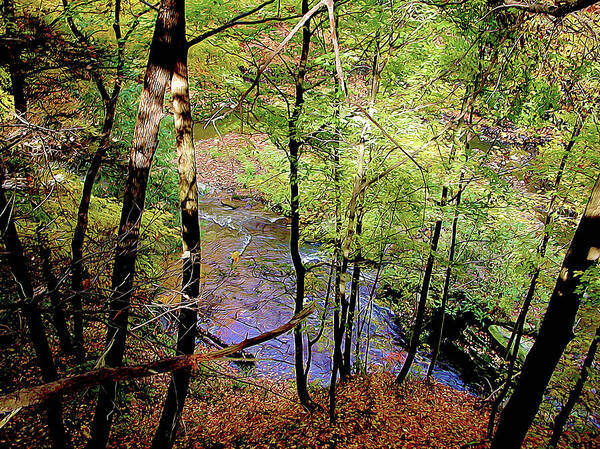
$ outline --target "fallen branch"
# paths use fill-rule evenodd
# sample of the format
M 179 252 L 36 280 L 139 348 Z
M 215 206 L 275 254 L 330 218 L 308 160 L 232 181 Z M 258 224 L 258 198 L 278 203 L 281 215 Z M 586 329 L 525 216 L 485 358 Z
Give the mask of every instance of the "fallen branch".
M 113 382 L 141 378 L 186 368 L 196 369 L 202 363 L 224 358 L 240 352 L 244 349 L 254 346 L 280 336 L 292 329 L 316 310 L 316 302 L 313 302 L 291 318 L 289 322 L 273 330 L 245 340 L 235 345 L 230 346 L 223 349 L 203 354 L 184 355 L 160 360 L 141 365 L 97 369 L 86 373 L 62 379 L 34 387 L 28 388 L 0 397 L 0 413 L 5 413 L 45 401 L 54 396 L 70 393 L 106 382 Z
M 568 1 L 562 2 L 560 1 L 555 4 L 539 3 L 530 4 L 526 3 L 511 3 L 509 2 L 499 6 L 501 8 L 513 8 L 537 14 L 545 14 L 560 18 L 565 16 L 571 13 L 576 12 L 596 4 L 599 0 L 576 0 L 574 1 Z

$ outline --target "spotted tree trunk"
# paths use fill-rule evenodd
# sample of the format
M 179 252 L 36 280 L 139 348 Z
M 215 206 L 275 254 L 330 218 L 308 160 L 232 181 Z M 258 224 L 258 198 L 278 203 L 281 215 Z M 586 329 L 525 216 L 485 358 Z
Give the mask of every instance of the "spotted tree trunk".
M 184 13 L 184 0 L 162 0 L 153 36 L 134 133 L 126 183 L 112 277 L 112 292 L 108 305 L 109 314 L 106 341 L 105 362 L 108 367 L 120 366 L 123 362 L 128 326 L 130 302 L 133 288 L 140 227 L 151 163 L 158 143 L 158 132 L 163 113 L 164 97 L 167 85 L 172 75 L 177 52 L 176 26 L 179 22 L 179 16 Z M 106 382 L 100 390 L 89 441 L 87 448 L 105 448 L 108 441 L 109 433 L 115 411 L 116 382 Z
M 177 33 L 181 41 L 171 83 L 175 128 L 177 143 L 179 182 L 179 196 L 181 213 L 183 257 L 182 296 L 180 304 L 177 355 L 194 353 L 197 330 L 197 298 L 199 294 L 201 257 L 200 244 L 200 231 L 198 213 L 198 193 L 189 92 L 187 62 L 187 47 L 184 34 Z M 152 449 L 169 449 L 173 446 L 180 417 L 188 390 L 191 372 L 190 368 L 174 371 L 168 390 L 159 424 L 152 443 Z M 185 31 L 185 22 L 177 29 Z M 179 19 L 184 20 L 183 13 Z

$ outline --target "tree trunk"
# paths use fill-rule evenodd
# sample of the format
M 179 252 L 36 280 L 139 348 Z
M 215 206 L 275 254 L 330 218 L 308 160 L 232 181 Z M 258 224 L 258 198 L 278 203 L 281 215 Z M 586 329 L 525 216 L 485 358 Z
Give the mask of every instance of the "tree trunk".
M 537 338 L 524 363 L 520 377 L 514 392 L 503 411 L 492 444 L 491 449 L 516 449 L 520 447 L 535 416 L 553 372 L 567 345 L 573 337 L 573 327 L 580 301 L 579 295 L 576 290 L 579 285 L 579 272 L 585 271 L 596 262 L 600 254 L 600 235 L 597 231 L 600 225 L 600 176 L 594 186 L 587 206 L 575 233 L 561 269 Z
M 335 341 L 336 331 L 340 326 L 341 296 L 340 288 L 342 284 L 340 280 L 341 272 L 341 229 L 342 225 L 341 210 L 341 196 L 340 175 L 341 171 L 339 141 L 339 131 L 338 127 L 340 110 L 339 106 L 339 102 L 336 101 L 334 112 L 333 122 L 335 125 L 332 149 L 333 153 L 333 175 L 335 207 L 335 239 L 333 261 L 335 269 L 334 272 L 334 291 L 333 324 L 334 339 Z M 335 420 L 335 391 L 337 379 L 338 364 L 339 362 L 336 356 L 334 347 L 334 353 L 332 359 L 332 368 L 331 379 L 329 389 L 329 417 L 332 424 Z M 334 91 L 336 99 L 340 91 L 338 78 L 334 77 L 335 88 Z
M 598 327 L 589 348 L 578 378 L 576 384 L 570 393 L 567 401 L 556 418 L 554 423 L 553 432 L 548 446 L 552 449 L 556 447 L 568 418 L 579 398 L 583 390 L 583 387 L 589 375 L 595 356 L 598 344 L 600 341 L 600 327 Z
M 289 151 L 290 177 L 291 228 L 290 243 L 291 256 L 296 275 L 295 312 L 301 310 L 304 304 L 305 284 L 305 268 L 302 262 L 299 249 L 300 234 L 299 195 L 299 187 L 298 168 L 301 143 L 298 136 L 298 121 L 304 104 L 304 82 L 310 46 L 311 35 L 310 28 L 310 19 L 303 25 L 302 38 L 302 46 L 295 84 L 295 104 L 288 124 L 289 140 L 288 147 Z M 297 392 L 300 403 L 307 409 L 312 409 L 313 405 L 308 392 L 307 383 L 307 374 L 304 368 L 303 336 L 301 325 L 294 329 L 295 361 L 295 372 Z M 308 0 L 302 0 L 302 15 L 309 11 Z
M 84 269 L 83 260 L 83 248 L 85 235 L 87 230 L 89 207 L 93 186 L 104 157 L 110 144 L 110 138 L 114 120 L 117 101 L 117 97 L 113 97 L 114 101 L 110 101 L 106 106 L 102 135 L 98 148 L 91 162 L 85 177 L 77 216 L 77 220 L 71 245 L 72 251 L 72 266 L 71 264 L 73 294 L 71 298 L 71 306 L 73 310 L 73 330 L 75 347 L 79 359 L 83 359 L 85 354 L 84 347 L 82 297 L 84 292 L 82 286 Z
M 149 57 L 133 140 L 120 224 L 112 278 L 112 293 L 109 303 L 110 314 L 107 329 L 105 360 L 107 366 L 114 367 L 122 364 L 127 334 L 130 300 L 132 293 L 140 225 L 143 211 L 147 184 L 152 160 L 158 143 L 158 132 L 163 113 L 163 105 L 166 88 L 172 74 L 177 52 L 176 41 L 176 24 L 181 20 L 177 17 L 184 13 L 184 0 L 162 0 L 150 49 Z M 100 390 L 88 448 L 106 448 L 110 429 L 115 410 L 114 402 L 117 384 L 113 382 L 106 382 Z
M 456 246 L 456 242 L 459 214 L 459 209 L 463 191 L 463 186 L 464 172 L 461 172 L 459 181 L 454 213 L 451 229 L 451 237 L 448 260 L 448 265 L 446 269 L 442 294 L 441 309 L 440 323 L 438 327 L 438 334 L 433 351 L 426 377 L 429 380 L 433 373 L 439 354 L 443 337 L 445 319 L 450 283 L 452 275 L 452 265 L 454 261 Z
M 4 172 L 0 170 L 0 228 L 6 251 L 5 256 L 13 276 L 17 284 L 17 290 L 25 316 L 31 341 L 33 345 L 41 372 L 43 381 L 47 383 L 57 379 L 57 373 L 52 354 L 45 332 L 45 326 L 34 296 L 34 292 L 28 267 L 13 219 L 13 204 L 9 204 L 5 196 L 3 187 L 4 177 Z M 48 427 L 53 449 L 61 449 L 70 446 L 64 427 L 62 413 L 61 397 L 57 396 L 46 400 L 45 407 L 47 411 Z
M 58 281 L 52 271 L 52 267 L 51 254 L 47 235 L 38 229 L 40 255 L 42 260 L 42 271 L 45 279 L 52 308 L 52 314 L 53 324 L 56 330 L 62 352 L 69 354 L 73 352 L 73 348 L 61 299 L 58 285 Z
M 488 422 L 488 438 L 492 438 L 496 417 L 501 404 L 504 400 L 511 386 L 515 366 L 517 362 L 518 353 L 527 315 L 537 287 L 537 282 L 541 271 L 541 267 L 538 263 L 534 268 L 531 274 L 530 284 L 518 317 L 508 342 L 506 356 L 509 362 L 507 370 L 506 379 L 502 389 L 492 405 Z M 545 256 L 550 236 L 550 227 L 554 211 L 554 205 L 558 197 L 558 189 L 561 182 L 568 157 L 583 126 L 583 119 L 578 117 L 574 126 L 571 138 L 565 148 L 554 183 L 554 191 L 547 208 L 543 231 L 542 240 L 537 250 L 537 255 L 542 260 Z M 511 346 L 513 349 L 511 354 Z
M 413 333 L 411 339 L 408 353 L 401 370 L 395 381 L 398 384 L 402 384 L 408 374 L 415 357 L 423 324 L 429 288 L 435 261 L 435 253 L 436 253 L 442 226 L 442 218 L 440 214 L 440 218 L 436 222 L 430 245 L 430 250 L 428 258 L 422 283 L 420 295 L 415 322 Z M 443 187 L 440 205 L 443 207 L 447 199 L 447 187 Z
M 554 191 L 547 208 L 544 224 L 542 240 L 538 249 L 538 256 L 544 259 L 549 239 L 549 228 L 551 224 L 554 212 L 554 205 L 558 197 L 558 191 L 569 155 L 582 129 L 585 120 L 585 116 L 578 116 L 576 120 L 571 137 L 565 147 L 553 186 Z M 531 277 L 530 286 L 516 322 L 507 345 L 507 356 L 509 355 L 512 344 L 517 335 L 522 334 L 526 318 L 527 313 L 537 285 L 537 280 L 540 273 L 540 268 L 538 264 L 532 272 Z
M 357 171 L 354 183 L 352 197 L 348 206 L 348 226 L 342 254 L 343 259 L 342 270 L 345 278 L 348 261 L 354 240 L 354 236 L 360 236 L 362 229 L 363 207 L 366 172 L 368 164 L 365 160 L 365 150 L 370 123 L 366 122 L 362 129 L 359 142 L 358 161 Z M 360 279 L 360 269 L 359 265 L 362 251 L 359 243 L 356 243 L 356 251 L 354 268 L 349 301 L 342 301 L 342 311 L 340 347 L 342 338 L 344 340 L 343 355 L 340 364 L 340 380 L 345 381 L 350 374 L 351 370 L 350 354 L 351 350 L 351 339 L 354 321 L 358 290 L 358 283 Z M 379 87 L 379 77 L 386 63 L 379 63 L 380 53 L 379 30 L 377 30 L 374 45 L 375 49 L 371 69 L 371 82 L 369 94 L 369 114 L 373 114 L 375 100 Z
M 336 302 L 334 317 L 334 348 L 332 370 L 329 395 L 330 399 L 330 422 L 335 422 L 335 393 L 338 370 L 342 381 L 346 379 L 350 373 L 350 352 L 351 338 L 344 337 L 347 331 L 351 336 L 354 316 L 354 310 L 350 313 L 351 308 L 355 309 L 356 303 L 352 306 L 346 298 L 346 279 L 350 255 L 355 234 L 360 232 L 361 224 L 359 225 L 364 189 L 364 183 L 366 171 L 365 155 L 366 135 L 370 125 L 365 124 L 362 129 L 358 148 L 357 169 L 353 185 L 352 195 L 348 205 L 348 224 L 346 230 L 346 235 L 342 238 L 338 231 L 339 239 L 337 243 L 341 249 L 337 252 L 341 258 L 341 266 L 337 277 Z M 373 106 L 378 88 L 378 76 L 381 71 L 378 67 L 379 45 L 379 33 L 376 37 L 376 49 L 373 62 L 369 105 L 370 113 Z M 336 78 L 336 95 L 341 87 L 337 76 Z M 341 228 L 341 218 L 337 213 L 336 216 L 340 221 Z M 359 287 L 353 280 L 352 286 Z M 336 16 L 336 29 L 339 29 Z M 360 269 L 355 275 L 360 276 Z M 339 165 L 339 154 L 337 161 Z M 357 252 L 360 254 L 360 247 Z
M 117 43 L 117 67 L 112 94 L 109 96 L 100 75 L 93 69 L 92 74 L 104 103 L 105 112 L 100 141 L 85 177 L 77 216 L 77 220 L 71 244 L 72 254 L 71 272 L 72 276 L 72 287 L 71 306 L 73 310 L 73 338 L 77 356 L 79 360 L 83 360 L 85 355 L 84 342 L 83 308 L 82 304 L 83 290 L 82 286 L 84 269 L 83 254 L 83 248 L 85 236 L 87 230 L 89 207 L 93 186 L 105 155 L 110 145 L 110 140 L 119 96 L 121 91 L 124 62 L 124 49 L 125 43 L 122 37 L 120 23 L 120 0 L 115 0 L 113 29 Z M 67 21 L 73 33 L 83 45 L 87 44 L 85 37 L 77 28 L 71 17 L 67 16 Z M 67 8 L 66 0 L 63 0 L 63 6 Z
M 200 232 L 198 212 L 198 189 L 197 185 L 195 155 L 192 131 L 192 120 L 189 94 L 187 60 L 188 50 L 184 34 L 179 36 L 183 44 L 179 50 L 171 83 L 171 87 L 177 144 L 179 180 L 179 195 L 181 211 L 183 254 L 182 292 L 177 345 L 177 355 L 194 353 L 197 331 L 197 299 L 200 287 L 200 269 L 201 261 Z M 187 368 L 174 372 L 169 386 L 160 421 L 152 443 L 153 449 L 170 449 L 173 445 L 188 389 L 192 369 Z M 177 29 L 185 31 L 185 22 Z M 186 18 L 181 14 L 178 19 L 183 20 Z
M 341 375 L 341 380 L 347 379 L 351 373 L 351 358 L 352 338 L 356 308 L 360 298 L 360 279 L 361 269 L 360 265 L 362 254 L 361 247 L 358 246 L 353 269 L 351 289 L 348 308 L 348 313 L 344 344 L 343 361 Z M 363 211 L 361 206 L 358 213 L 356 224 L 356 236 L 359 237 L 362 232 L 362 225 Z

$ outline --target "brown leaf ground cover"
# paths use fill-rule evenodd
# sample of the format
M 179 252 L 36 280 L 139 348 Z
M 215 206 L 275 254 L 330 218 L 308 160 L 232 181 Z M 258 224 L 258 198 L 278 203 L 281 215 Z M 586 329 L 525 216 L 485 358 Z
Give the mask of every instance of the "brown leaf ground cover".
M 206 366 L 196 373 L 186 405 L 176 447 L 185 448 L 456 448 L 464 447 L 486 448 L 484 440 L 488 411 L 475 396 L 441 385 L 412 380 L 400 388 L 395 387 L 391 373 L 382 372 L 356 377 L 338 387 L 338 410 L 336 423 L 330 425 L 326 408 L 328 402 L 326 388 L 314 385 L 311 394 L 319 407 L 314 413 L 307 413 L 297 402 L 293 382 L 284 379 L 257 378 L 250 372 L 240 372 L 225 362 Z M 113 429 L 110 448 L 140 448 L 149 446 L 161 412 L 168 376 L 162 375 L 129 383 L 124 386 Z M 45 411 L 40 407 L 21 410 L 0 432 L 0 448 L 49 448 L 45 426 Z M 66 425 L 75 447 L 81 447 L 88 436 L 95 396 L 94 391 L 87 391 L 64 398 Z M 14 351 L 0 362 L 4 382 L 13 379 L 12 383 L 2 385 L 2 393 L 18 387 L 39 383 L 34 359 L 22 351 Z M 562 448 L 600 448 L 600 442 L 591 435 L 569 433 L 561 444 Z M 543 447 L 548 435 L 547 428 L 538 426 L 531 431 L 524 448 Z M 154 358 L 159 354 L 155 349 L 138 342 L 129 352 L 135 359 Z M 98 327 L 95 340 L 90 349 L 99 350 L 103 332 Z
M 265 136 L 258 133 L 243 135 L 236 133 L 227 133 L 219 137 L 196 141 L 196 157 L 198 181 L 215 189 L 225 191 L 231 194 L 255 193 L 257 192 L 247 192 L 238 179 L 244 172 L 244 167 L 237 154 L 239 147 L 248 147 L 258 151 L 263 148 Z M 250 161 L 257 170 L 261 170 L 260 165 L 254 160 Z

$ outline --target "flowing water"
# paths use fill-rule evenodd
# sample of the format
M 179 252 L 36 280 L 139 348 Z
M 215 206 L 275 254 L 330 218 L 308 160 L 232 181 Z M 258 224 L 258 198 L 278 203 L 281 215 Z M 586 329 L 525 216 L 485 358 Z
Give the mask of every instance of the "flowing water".
M 233 201 L 218 193 L 212 192 L 200 196 L 203 266 L 203 286 L 200 305 L 202 312 L 200 323 L 202 328 L 229 344 L 274 328 L 288 321 L 293 313 L 295 278 L 289 253 L 289 226 L 284 218 L 264 209 L 261 205 L 250 201 Z M 360 286 L 360 302 L 354 335 L 360 332 L 360 359 L 364 364 L 367 353 L 369 370 L 377 367 L 393 371 L 398 370 L 404 358 L 401 332 L 394 323 L 393 312 L 370 301 L 376 271 L 365 270 Z M 292 333 L 289 333 L 250 350 L 257 361 L 255 370 L 260 374 L 294 378 L 294 346 Z M 332 339 L 331 318 L 331 299 L 325 313 L 326 318 L 322 336 L 312 349 L 312 357 L 309 379 L 324 383 L 328 381 L 331 368 Z M 328 264 L 324 264 L 307 276 L 307 302 L 314 300 L 324 306 L 329 274 Z M 328 257 L 317 244 L 306 244 L 301 247 L 302 258 L 306 266 L 327 262 Z M 461 390 L 466 388 L 457 372 L 442 364 L 433 374 L 441 382 Z M 321 307 L 304 325 L 305 332 L 311 339 L 319 333 L 323 311 Z M 413 371 L 424 374 L 430 361 L 420 355 Z

